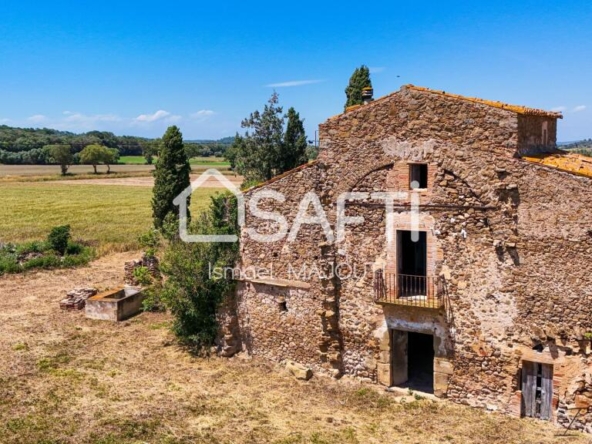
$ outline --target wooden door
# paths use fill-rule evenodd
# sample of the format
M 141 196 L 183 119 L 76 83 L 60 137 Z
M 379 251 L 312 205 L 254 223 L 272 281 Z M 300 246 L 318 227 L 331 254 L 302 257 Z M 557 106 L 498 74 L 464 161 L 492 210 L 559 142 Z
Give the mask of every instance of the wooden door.
M 407 382 L 408 378 L 408 333 L 405 331 L 391 330 L 391 385 L 399 385 Z
M 523 361 L 522 366 L 522 412 L 523 416 L 548 420 L 552 420 L 552 405 L 553 387 L 552 383 L 553 377 L 553 365 L 536 363 L 535 362 Z

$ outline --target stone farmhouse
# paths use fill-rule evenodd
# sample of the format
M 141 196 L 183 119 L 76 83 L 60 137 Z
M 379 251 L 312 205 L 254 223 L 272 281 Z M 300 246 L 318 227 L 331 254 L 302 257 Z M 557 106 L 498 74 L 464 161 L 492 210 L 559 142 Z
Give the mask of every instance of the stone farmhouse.
M 228 356 L 240 349 L 273 361 L 290 360 L 335 377 L 348 375 L 386 386 L 399 386 L 433 393 L 458 403 L 564 423 L 574 414 L 568 408 L 592 405 L 592 170 L 585 160 L 556 149 L 557 113 L 473 98 L 408 85 L 387 96 L 352 108 L 320 125 L 320 158 L 246 192 L 247 209 L 261 190 L 268 194 L 256 202 L 258 209 L 283 215 L 289 227 L 287 234 L 272 242 L 259 242 L 247 230 L 270 234 L 281 232 L 281 222 L 247 213 L 241 240 L 241 278 L 235 298 L 223 309 L 221 352 Z M 337 231 L 339 198 L 344 196 L 347 219 L 343 236 L 326 236 Z M 577 428 L 592 431 L 592 418 L 583 414 L 577 422 Z M 298 214 L 304 210 L 308 218 L 298 226 L 293 226 Z M 543 160 L 550 156 L 564 160 L 548 167 Z M 326 222 L 323 226 L 318 207 L 325 211 Z

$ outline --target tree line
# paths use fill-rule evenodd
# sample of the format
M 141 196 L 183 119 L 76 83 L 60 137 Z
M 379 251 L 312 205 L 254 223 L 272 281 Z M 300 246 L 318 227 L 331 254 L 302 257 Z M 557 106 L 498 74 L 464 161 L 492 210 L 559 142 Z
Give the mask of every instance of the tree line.
M 77 156 L 86 146 L 97 145 L 117 150 L 119 156 L 143 155 L 149 165 L 156 154 L 161 140 L 130 136 L 117 136 L 111 132 L 95 131 L 79 134 L 47 128 L 15 128 L 0 124 L 0 164 L 34 164 L 41 165 L 55 163 L 47 148 L 56 145 L 65 145 L 69 146 L 74 157 L 74 163 L 77 163 Z M 217 156 L 222 157 L 235 138 L 230 137 L 219 140 L 208 140 L 184 143 L 189 157 L 204 157 Z

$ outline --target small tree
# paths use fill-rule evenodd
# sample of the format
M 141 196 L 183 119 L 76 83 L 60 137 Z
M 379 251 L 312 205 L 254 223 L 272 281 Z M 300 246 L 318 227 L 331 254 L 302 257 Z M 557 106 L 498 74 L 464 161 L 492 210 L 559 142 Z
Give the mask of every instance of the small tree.
M 161 228 L 167 215 L 176 218 L 178 217 L 173 200 L 184 190 L 190 185 L 190 165 L 185 152 L 182 135 L 178 127 L 172 126 L 168 128 L 163 137 L 158 159 L 154 173 L 155 181 L 152 202 L 154 227 Z M 189 206 L 189 197 L 187 205 Z
M 108 175 L 111 171 L 110 170 L 110 166 L 118 163 L 119 159 L 119 151 L 115 148 L 105 148 L 102 157 L 102 161 L 107 167 L 107 173 Z
M 280 172 L 288 171 L 307 162 L 307 141 L 303 121 L 292 106 L 286 115 L 287 119 L 287 124 L 283 142 L 279 158 Z
M 158 147 L 160 143 L 160 138 L 152 141 L 146 141 L 142 143 L 142 153 L 146 161 L 146 164 L 151 165 L 153 164 L 154 156 L 157 155 Z
M 70 225 L 65 225 L 63 226 L 58 226 L 53 228 L 48 236 L 47 242 L 51 249 L 57 252 L 63 257 L 68 247 L 68 243 L 70 239 Z
M 79 154 L 80 163 L 88 165 L 92 165 L 94 170 L 94 174 L 97 174 L 97 165 L 104 161 L 105 156 L 107 148 L 97 144 L 92 144 L 85 147 Z
M 347 99 L 346 101 L 345 108 L 351 106 L 363 104 L 362 92 L 364 88 L 372 87 L 372 83 L 370 77 L 370 71 L 368 67 L 363 64 L 360 68 L 356 68 L 354 72 L 350 78 L 349 83 L 345 91 Z
M 74 163 L 74 156 L 71 149 L 70 145 L 61 144 L 59 145 L 48 145 L 43 148 L 49 153 L 49 157 L 52 162 L 60 165 L 62 175 L 66 175 L 70 166 Z

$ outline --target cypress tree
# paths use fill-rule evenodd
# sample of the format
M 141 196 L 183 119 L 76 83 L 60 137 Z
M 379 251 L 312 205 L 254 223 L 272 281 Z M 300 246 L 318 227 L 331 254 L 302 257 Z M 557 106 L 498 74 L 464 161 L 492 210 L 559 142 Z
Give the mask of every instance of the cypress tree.
M 363 104 L 362 94 L 362 90 L 367 87 L 372 87 L 372 83 L 370 77 L 370 71 L 368 67 L 363 64 L 360 68 L 356 68 L 349 81 L 349 84 L 345 90 L 347 100 L 344 108 L 351 106 Z
M 162 145 L 159 151 L 159 155 L 154 172 L 155 182 L 153 190 L 153 196 L 152 203 L 154 227 L 161 228 L 166 217 L 170 214 L 174 217 L 178 219 L 178 211 L 173 201 L 184 189 L 190 185 L 190 165 L 184 147 L 182 134 L 177 126 L 172 126 L 167 129 L 162 139 Z M 189 208 L 190 198 L 188 198 L 187 208 Z
M 287 117 L 287 124 L 282 147 L 282 151 L 279 160 L 280 161 L 279 172 L 284 172 L 292 169 L 307 162 L 307 156 L 306 152 L 307 146 L 307 140 L 303 124 L 303 120 L 301 120 L 298 112 L 292 107 L 288 110 Z

